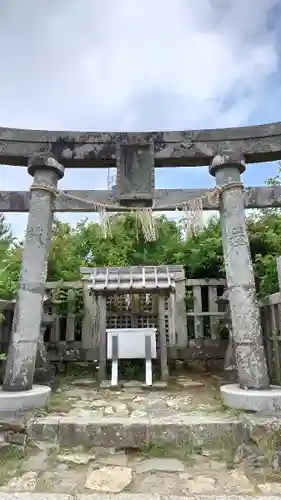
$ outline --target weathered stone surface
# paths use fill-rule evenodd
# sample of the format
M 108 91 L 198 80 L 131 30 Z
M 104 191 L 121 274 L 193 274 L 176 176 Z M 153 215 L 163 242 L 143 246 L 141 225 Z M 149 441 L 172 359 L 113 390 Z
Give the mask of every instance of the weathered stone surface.
M 45 171 L 53 171 L 56 175 L 57 180 L 64 178 L 64 166 L 58 162 L 56 156 L 48 152 L 38 151 L 31 155 L 30 156 L 28 162 L 28 173 L 33 177 L 35 177 L 38 170 Z M 49 185 L 53 188 L 54 186 Z
M 271 482 L 272 483 L 259 484 L 258 487 L 261 491 L 262 493 L 267 495 L 266 497 L 267 499 L 269 498 L 268 495 L 277 495 L 281 495 L 281 483 Z
M 6 436 L 6 441 L 12 444 L 20 445 L 21 446 L 25 446 L 27 439 L 27 438 L 26 434 L 20 433 L 8 432 Z
M 281 122 L 264 125 L 221 129 L 173 132 L 110 133 L 59 131 L 29 130 L 5 128 L 0 128 L 0 160 L 3 164 L 12 165 L 27 165 L 28 158 L 39 150 L 53 155 L 66 166 L 73 167 L 101 166 L 106 159 L 106 166 L 116 166 L 116 142 L 123 145 L 142 144 L 148 144 L 151 140 L 154 145 L 155 166 L 183 166 L 206 165 L 217 154 L 227 149 L 235 149 L 246 156 L 248 162 L 269 161 L 280 159 L 281 155 Z
M 56 493 L 70 493 L 74 494 L 77 490 L 81 490 L 86 480 L 86 470 L 81 470 L 81 467 L 72 467 L 70 470 L 66 469 L 62 470 L 61 468 L 56 470 L 50 470 L 46 471 L 41 474 L 37 484 L 37 491 L 53 491 Z M 63 466 L 66 464 L 59 464 L 59 466 Z
M 23 419 L 21 418 L 14 417 L 11 415 L 11 416 L 6 418 L 5 420 L 1 418 L 0 421 L 0 432 L 9 431 L 11 431 L 17 433 L 22 433 L 25 431 L 26 425 Z
M 95 455 L 91 454 L 81 453 L 77 453 L 73 454 L 64 454 L 58 455 L 58 459 L 60 462 L 64 462 L 69 463 L 80 465 L 87 464 L 94 460 L 95 460 Z
M 27 494 L 25 493 L 20 493 L 15 496 L 14 494 L 3 492 L 2 495 L 1 500 L 93 500 L 93 494 L 78 494 L 72 495 L 68 494 L 38 493 Z M 117 498 L 120 500 L 140 500 L 140 495 L 136 494 L 120 493 Z M 190 494 L 186 494 L 184 497 L 185 500 L 206 500 L 206 495 L 202 496 L 201 494 L 196 495 Z M 146 493 L 141 495 L 141 500 L 160 500 L 154 494 Z M 208 496 L 208 500 L 226 500 L 226 496 L 222 494 L 212 494 Z M 161 496 L 161 500 L 183 500 L 183 496 L 167 495 L 165 496 Z M 249 496 L 247 495 L 231 495 L 230 500 L 249 500 Z M 94 496 L 94 500 L 104 500 L 104 493 L 96 493 Z M 264 495 L 256 495 L 250 497 L 251 499 L 258 500 L 265 500 Z M 112 494 L 106 495 L 106 500 L 116 500 L 116 495 Z M 266 500 L 278 500 L 276 496 L 272 495 L 266 496 Z
M 120 204 L 126 206 L 140 204 L 141 202 L 146 206 L 152 206 L 153 202 L 154 192 L 154 146 L 152 141 L 144 144 L 130 145 L 119 143 L 116 144 L 116 166 L 117 170 L 116 183 L 116 191 Z
M 120 381 L 120 384 L 126 389 L 130 389 L 130 388 L 134 389 L 143 387 L 143 383 L 141 381 L 135 380 L 123 380 L 125 381 Z
M 15 478 L 8 482 L 6 486 L 6 489 L 10 490 L 19 491 L 32 491 L 35 489 L 37 482 L 38 473 L 34 471 L 24 473 L 21 477 Z
M 167 389 L 168 385 L 168 383 L 167 382 L 163 380 L 158 380 L 160 381 L 154 381 L 152 387 L 152 389 L 158 390 L 163 390 Z M 144 385 L 142 386 L 144 390 L 152 390 L 148 386 Z
M 183 416 L 177 419 L 173 417 L 156 418 L 152 419 L 122 418 L 115 416 L 109 418 L 89 419 L 83 418 L 76 419 L 61 416 L 57 419 L 46 417 L 30 423 L 28 427 L 28 434 L 35 440 L 50 440 L 58 439 L 61 446 L 70 447 L 81 445 L 95 447 L 134 448 L 139 448 L 148 442 L 155 442 L 169 445 L 174 443 L 191 441 L 195 445 L 207 444 L 217 441 L 223 445 L 225 439 L 230 439 L 238 445 L 242 440 L 247 438 L 248 432 L 241 422 L 225 418 L 215 418 L 211 416 L 207 418 L 196 416 Z
M 107 380 L 104 380 L 100 382 L 100 388 L 103 389 L 110 389 L 111 387 L 111 381 Z
M 97 211 L 96 204 L 112 205 L 113 208 L 108 208 L 107 211 L 116 211 L 116 207 L 117 199 L 114 192 L 105 190 L 68 190 L 69 195 L 79 199 L 85 199 L 86 203 L 75 199 L 70 199 L 64 196 L 60 196 L 54 201 L 55 212 L 93 212 Z M 175 209 L 176 205 L 180 211 L 181 204 L 186 203 L 194 199 L 203 197 L 202 201 L 204 210 L 219 210 L 219 202 L 215 199 L 210 202 L 212 191 L 211 189 L 156 189 L 154 193 L 154 200 L 153 211 L 165 211 Z M 281 206 L 281 186 L 275 186 L 273 187 L 247 187 L 243 196 L 245 205 L 245 208 L 251 209 L 258 208 L 268 208 L 272 207 L 277 208 Z M 30 207 L 30 192 L 26 191 L 0 191 L 0 213 L 13 212 L 28 212 Z M 123 207 L 122 210 L 127 210 Z M 93 204 L 87 203 L 87 201 Z
M 257 446 L 259 450 L 262 455 L 267 455 L 269 450 L 272 452 L 281 448 L 281 422 L 279 417 L 257 415 L 253 414 L 254 415 L 244 415 L 243 418 L 245 424 L 249 430 L 249 434 L 250 438 Z
M 147 412 L 143 410 L 133 410 L 131 413 L 131 418 L 133 418 L 140 419 L 147 418 Z
M 94 383 L 95 383 L 95 379 L 93 378 L 87 379 L 83 378 L 85 379 L 76 379 L 72 381 L 72 385 L 74 386 L 83 387 L 93 387 Z
M 109 406 L 108 406 L 104 408 L 104 413 L 106 416 L 110 416 L 114 415 L 115 412 L 114 411 L 113 407 Z
M 151 459 L 144 460 L 137 464 L 135 470 L 136 474 L 142 474 L 153 471 L 168 472 L 184 472 L 185 468 L 184 464 L 180 461 L 176 459 L 172 458 L 149 458 Z
M 132 478 L 132 470 L 127 467 L 103 467 L 103 468 L 95 470 L 89 473 L 85 484 L 86 488 L 96 491 L 107 493 L 118 493 L 122 491 L 131 482 Z
M 57 162 L 54 157 L 42 153 L 29 160 L 29 171 L 34 177 L 30 201 L 30 210 L 25 237 L 25 241 L 21 267 L 20 281 L 17 301 L 14 312 L 11 338 L 3 383 L 3 391 L 26 391 L 32 388 L 37 352 L 37 347 L 40 331 L 42 316 L 42 306 L 47 269 L 48 252 L 52 230 L 53 209 L 52 204 L 58 181 L 63 176 L 64 167 Z
M 233 460 L 234 464 L 238 465 L 246 459 L 249 459 L 249 457 L 255 457 L 259 454 L 259 450 L 257 446 L 252 443 L 243 443 L 236 449 L 235 453 L 234 458 Z
M 129 412 L 128 409 L 124 408 L 120 405 L 120 407 L 117 406 L 114 410 L 115 411 L 115 415 L 118 417 L 125 417 L 129 416 Z
M 86 446 L 117 447 L 115 448 L 138 448 L 146 442 L 147 438 L 148 421 L 139 422 L 131 421 L 125 418 L 121 421 L 115 417 L 111 422 L 104 418 L 100 420 L 92 421 L 82 420 L 73 421 L 62 417 L 59 422 L 59 441 L 62 446 L 76 446 L 82 444 Z
M 199 388 L 204 387 L 205 384 L 203 382 L 191 380 L 186 377 L 178 377 L 176 381 L 179 386 L 184 388 L 186 389 Z
M 111 466 L 115 466 L 124 467 L 128 466 L 128 455 L 124 453 L 115 453 L 113 454 L 109 454 L 103 457 L 99 457 L 98 460 L 99 463 L 104 465 Z
M 48 417 L 39 419 L 41 420 L 30 421 L 27 426 L 27 433 L 32 440 L 36 441 L 47 441 L 54 442 L 58 439 L 59 423 L 59 417 L 49 416 Z
M 246 438 L 247 431 L 239 421 L 225 419 L 221 418 L 213 418 L 209 416 L 207 421 L 204 417 L 194 416 L 188 416 L 185 418 L 181 418 L 177 423 L 174 418 L 160 419 L 152 419 L 148 431 L 148 440 L 152 442 L 156 442 L 168 444 L 190 442 L 193 446 L 216 443 L 216 442 L 222 446 L 224 444 L 224 440 L 231 439 L 233 443 L 239 443 L 242 439 Z
M 48 466 L 48 454 L 46 450 L 41 450 L 40 452 L 35 455 L 30 457 L 26 457 L 21 467 L 23 469 L 21 470 L 29 471 L 31 470 L 36 472 L 40 472 L 46 470 Z
M 207 493 L 209 494 L 215 491 L 215 488 L 216 482 L 214 478 L 206 476 L 202 476 L 198 475 L 195 479 L 187 479 L 186 486 L 186 492 L 189 493 L 196 494 Z
M 236 469 L 231 473 L 229 486 L 234 487 L 236 486 L 240 493 L 250 493 L 254 491 L 254 487 L 245 474 L 246 473 L 242 470 Z
M 224 154 L 216 155 L 210 168 L 210 173 L 216 177 L 216 184 L 221 191 L 220 198 L 221 202 L 220 209 L 220 216 L 227 283 L 232 323 L 233 337 L 235 343 L 237 371 L 240 388 L 248 389 L 266 389 L 269 385 L 266 360 L 261 328 L 260 315 L 256 295 L 254 275 L 246 226 L 244 202 L 240 174 L 245 168 L 245 161 L 237 149 L 233 151 L 229 150 Z
M 180 451 L 181 443 L 161 449 L 147 447 L 147 452 L 165 452 L 165 459 L 157 458 L 143 459 L 143 453 L 136 450 L 119 451 L 109 448 L 95 448 L 86 454 L 95 453 L 96 459 L 92 464 L 86 463 L 74 464 L 70 462 L 60 463 L 59 458 L 59 448 L 48 450 L 45 443 L 40 443 L 46 447 L 35 455 L 29 457 L 30 451 L 34 452 L 34 448 L 26 450 L 26 460 L 17 460 L 11 465 L 8 461 L 6 470 L 7 478 L 3 491 L 12 493 L 19 491 L 18 477 L 25 472 L 32 472 L 31 476 L 25 476 L 25 486 L 21 491 L 30 491 L 29 496 L 24 497 L 21 492 L 18 497 L 14 496 L 11 500 L 44 500 L 48 494 L 54 495 L 50 500 L 57 499 L 59 494 L 71 494 L 75 500 L 85 499 L 90 500 L 94 499 L 103 500 L 99 494 L 107 493 L 107 499 L 117 500 L 145 499 L 150 495 L 149 500 L 155 500 L 156 496 L 168 500 L 168 498 L 193 500 L 207 498 L 215 500 L 222 499 L 219 495 L 236 500 L 243 500 L 243 494 L 249 498 L 259 494 L 269 496 L 275 494 L 280 495 L 280 484 L 275 483 L 271 484 L 266 483 L 263 471 L 253 476 L 250 471 L 245 470 L 245 460 L 237 467 L 232 463 L 233 469 L 229 469 L 227 455 L 221 454 L 217 461 L 190 450 L 191 454 L 183 455 L 180 461 L 173 458 L 173 454 Z M 36 477 L 36 491 L 40 491 L 39 497 L 29 488 L 34 486 L 29 482 Z M 83 447 L 72 449 L 72 455 L 84 454 Z M 3 490 L 0 485 L 0 500 L 6 500 L 6 496 L 2 494 Z M 3 469 L 5 462 L 1 461 L 1 480 L 3 477 Z M 247 455 L 242 445 L 240 450 L 242 455 Z M 115 495 L 123 489 L 125 495 Z M 108 458 L 112 463 L 102 463 Z M 108 495 L 114 489 L 113 496 Z M 85 496 L 87 490 L 92 493 Z M 8 488 L 8 484 L 12 484 L 12 488 Z
M 54 382 L 55 376 L 55 366 L 48 363 L 45 367 L 35 368 L 34 377 L 34 383 L 39 384 L 45 384 L 50 385 Z
M 273 472 L 278 473 L 280 473 L 281 471 L 281 450 L 276 450 L 273 454 L 271 464 Z

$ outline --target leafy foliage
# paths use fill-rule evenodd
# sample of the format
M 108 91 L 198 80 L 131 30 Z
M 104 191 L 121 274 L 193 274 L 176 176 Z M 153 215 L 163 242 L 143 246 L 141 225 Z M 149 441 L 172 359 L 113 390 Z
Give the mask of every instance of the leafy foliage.
M 3 299 L 10 299 L 15 295 L 17 287 L 19 276 L 21 257 L 21 249 L 20 245 L 12 233 L 10 226 L 6 222 L 4 216 L 0 214 L 0 297 Z
M 145 242 L 135 217 L 130 214 L 118 214 L 111 216 L 112 237 L 105 239 L 101 236 L 99 224 L 86 219 L 80 222 L 73 228 L 68 224 L 55 220 L 53 226 L 53 235 L 49 257 L 48 281 L 68 281 L 80 279 L 79 266 L 118 266 L 172 264 L 183 264 L 188 278 L 223 278 L 225 274 L 219 219 L 216 217 L 209 219 L 201 233 L 192 235 L 187 238 L 183 236 L 183 223 L 170 220 L 163 216 L 157 218 L 159 237 L 155 242 Z M 281 214 L 278 209 L 258 211 L 247 217 L 248 232 L 258 291 L 260 295 L 266 295 L 278 291 L 278 284 L 275 258 L 281 255 Z M 3 216 L 0 216 L 0 297 L 8 299 L 15 296 L 18 284 L 23 246 L 13 236 Z M 269 185 L 280 185 L 280 169 L 278 175 L 267 181 Z

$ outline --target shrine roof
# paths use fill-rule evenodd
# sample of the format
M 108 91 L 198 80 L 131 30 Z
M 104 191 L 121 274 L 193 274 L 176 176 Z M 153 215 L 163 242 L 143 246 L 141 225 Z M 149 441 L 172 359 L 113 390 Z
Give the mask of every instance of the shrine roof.
M 80 271 L 83 276 L 83 279 L 89 282 L 88 287 L 90 291 L 102 293 L 103 292 L 129 293 L 134 292 L 145 293 L 152 292 L 156 293 L 161 290 L 171 291 L 175 290 L 176 282 L 174 274 L 179 272 L 184 274 L 183 266 L 171 266 L 161 265 L 159 266 L 134 266 L 126 268 L 116 267 L 111 267 L 103 268 L 99 267 L 89 268 L 81 268 Z

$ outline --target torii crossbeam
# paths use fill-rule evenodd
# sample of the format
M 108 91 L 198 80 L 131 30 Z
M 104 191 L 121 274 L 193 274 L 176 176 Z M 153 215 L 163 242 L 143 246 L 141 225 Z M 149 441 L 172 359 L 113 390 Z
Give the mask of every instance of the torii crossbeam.
M 89 168 L 116 167 L 116 148 L 118 144 L 152 144 L 154 151 L 154 167 L 191 166 L 208 166 L 216 154 L 222 154 L 228 150 L 236 151 L 243 155 L 247 163 L 254 163 L 281 160 L 281 122 L 262 125 L 231 128 L 174 132 L 145 132 L 135 133 L 54 131 L 40 130 L 29 130 L 9 128 L 0 128 L 0 164 L 20 166 L 27 166 L 29 158 L 35 153 L 42 152 L 53 154 L 59 162 L 63 163 L 65 167 L 74 168 L 82 167 Z

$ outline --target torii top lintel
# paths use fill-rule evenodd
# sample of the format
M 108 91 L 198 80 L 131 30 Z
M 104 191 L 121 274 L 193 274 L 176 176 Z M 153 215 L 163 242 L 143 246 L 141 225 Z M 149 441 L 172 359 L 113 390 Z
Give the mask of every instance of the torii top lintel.
M 145 144 L 152 143 L 154 147 L 154 161 L 155 167 L 181 166 L 201 166 L 208 165 L 216 154 L 223 154 L 234 150 L 244 155 L 246 162 L 251 163 L 281 160 L 281 122 L 263 125 L 231 128 L 172 132 L 127 132 L 129 133 L 53 131 L 0 128 L 0 164 L 20 166 L 26 166 L 30 157 L 35 153 L 44 152 L 49 152 L 67 167 L 116 167 L 116 144 Z

